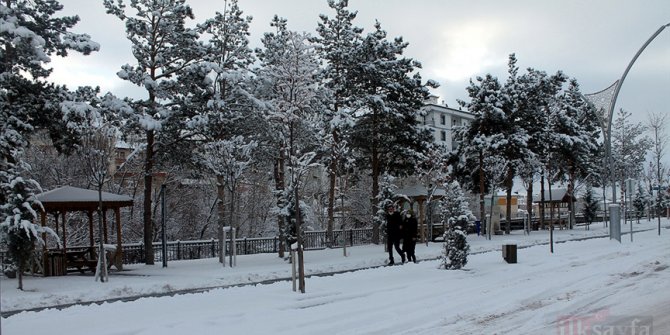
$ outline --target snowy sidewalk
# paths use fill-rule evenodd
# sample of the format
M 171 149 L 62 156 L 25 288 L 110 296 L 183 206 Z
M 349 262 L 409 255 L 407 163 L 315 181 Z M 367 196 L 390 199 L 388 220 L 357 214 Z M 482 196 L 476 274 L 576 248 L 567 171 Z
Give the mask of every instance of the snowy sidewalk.
M 192 290 L 204 290 L 212 288 L 268 282 L 290 278 L 291 268 L 289 263 L 273 254 L 238 255 L 236 268 L 224 267 L 214 258 L 199 260 L 177 261 L 170 262 L 167 268 L 162 268 L 161 264 L 151 265 L 130 265 L 125 267 L 124 271 L 111 273 L 109 282 L 103 283 L 95 282 L 92 275 L 71 274 L 63 277 L 24 277 L 24 292 L 18 291 L 16 279 L 9 279 L 3 276 L 0 280 L 1 298 L 0 304 L 2 314 L 28 309 L 92 302 L 114 299 L 177 293 Z M 343 249 L 331 249 L 305 252 L 305 266 L 307 275 L 345 271 L 383 266 L 388 257 L 382 245 L 347 247 L 348 257 L 343 257 Z M 471 246 L 471 253 L 478 253 L 501 250 L 502 244 L 516 243 L 519 247 L 531 246 L 548 243 L 549 231 L 534 231 L 529 235 L 524 235 L 522 231 L 513 231 L 511 235 L 494 236 L 490 242 L 482 236 L 469 235 L 468 240 Z M 554 230 L 554 237 L 557 242 L 579 239 L 592 236 L 606 236 L 607 232 L 602 223 L 595 223 L 588 231 L 581 227 L 571 230 Z M 417 244 L 416 254 L 419 260 L 435 259 L 441 257 L 442 243 Z M 643 221 L 633 225 L 636 230 L 652 230 L 657 228 L 657 221 Z M 545 247 L 541 252 L 549 253 L 549 246 Z M 668 226 L 668 220 L 663 220 L 663 227 Z M 628 232 L 628 226 L 621 227 L 624 232 Z M 629 236 L 622 236 L 624 242 L 629 240 Z M 563 246 L 556 244 L 555 249 L 560 250 Z M 290 282 L 285 284 L 290 291 Z M 664 234 L 670 234 L 666 229 Z
M 559 243 L 551 255 L 546 244 L 519 249 L 518 264 L 506 264 L 498 251 L 471 255 L 464 271 L 438 270 L 439 260 L 356 271 L 324 277 L 312 277 L 306 281 L 306 294 L 292 293 L 290 282 L 284 282 L 219 289 L 193 294 L 143 298 L 130 302 L 115 302 L 21 313 L 2 319 L 2 332 L 8 334 L 95 334 L 102 335 L 135 334 L 141 335 L 204 334 L 456 334 L 561 334 L 588 333 L 583 327 L 592 325 L 591 333 L 614 333 L 611 327 L 635 327 L 635 335 L 653 325 L 653 334 L 670 334 L 667 314 L 670 297 L 670 230 L 664 229 L 658 237 L 654 224 L 643 223 L 638 227 L 647 231 L 634 234 L 634 243 L 625 235 L 620 244 L 605 237 Z M 3 301 L 18 301 L 19 297 L 38 299 L 43 296 L 45 305 L 73 293 L 84 299 L 103 296 L 118 296 L 136 292 L 148 292 L 226 282 L 253 282 L 263 278 L 282 277 L 288 274 L 289 265 L 272 254 L 238 258 L 238 268 L 224 270 L 215 260 L 172 262 L 167 270 L 156 266 L 138 266 L 123 274 L 114 275 L 108 284 L 95 283 L 92 277 L 74 276 L 63 278 L 29 278 L 28 287 L 35 291 L 16 293 L 15 289 L 7 291 L 12 299 L 7 299 L 5 286 L 16 282 L 3 281 Z M 340 249 L 307 252 L 307 271 L 344 269 L 362 265 L 382 265 L 386 257 L 381 246 L 351 247 L 349 257 L 343 257 Z M 535 232 L 529 237 L 515 234 L 490 241 L 470 236 L 474 251 L 498 250 L 502 243 L 517 241 L 521 245 L 542 243 L 546 232 Z M 594 231 L 556 231 L 557 240 L 580 238 L 599 233 Z M 439 255 L 441 244 L 418 248 L 419 255 L 425 258 Z

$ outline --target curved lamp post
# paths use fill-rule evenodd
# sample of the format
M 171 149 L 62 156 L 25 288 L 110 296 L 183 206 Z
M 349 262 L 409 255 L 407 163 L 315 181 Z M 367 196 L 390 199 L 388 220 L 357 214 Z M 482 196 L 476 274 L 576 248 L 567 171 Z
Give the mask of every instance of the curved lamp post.
M 645 42 L 632 59 L 627 66 L 621 78 L 608 88 L 600 92 L 589 95 L 593 96 L 610 90 L 613 85 L 615 87 L 610 101 L 606 119 L 601 121 L 603 128 L 604 138 L 605 136 L 606 153 L 609 167 L 611 168 L 612 164 L 611 145 L 611 136 L 612 120 L 617 98 L 624 81 L 631 68 L 640 55 L 646 48 L 666 27 L 670 26 L 670 22 L 662 26 Z M 611 173 L 609 173 L 612 184 L 612 201 L 616 203 L 616 183 L 613 179 Z M 586 99 L 587 102 L 592 103 L 589 99 Z

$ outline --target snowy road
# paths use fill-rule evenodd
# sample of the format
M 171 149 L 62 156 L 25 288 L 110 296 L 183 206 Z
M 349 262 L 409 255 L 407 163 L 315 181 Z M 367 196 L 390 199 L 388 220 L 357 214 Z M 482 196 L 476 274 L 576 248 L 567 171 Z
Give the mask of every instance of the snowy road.
M 519 263 L 511 265 L 503 262 L 498 251 L 471 256 L 466 271 L 448 271 L 437 269 L 438 261 L 432 261 L 366 270 L 309 280 L 307 294 L 292 293 L 287 282 L 216 290 L 206 293 L 86 306 L 76 306 L 59 311 L 25 312 L 2 320 L 2 334 L 87 334 L 94 330 L 96 334 L 266 334 L 558 334 L 565 320 L 581 320 L 598 324 L 630 316 L 653 317 L 654 334 L 670 334 L 669 310 L 670 292 L 670 244 L 667 234 L 659 237 L 654 231 L 636 234 L 634 243 L 625 240 L 620 244 L 606 238 L 559 244 L 552 256 L 544 245 L 519 250 Z

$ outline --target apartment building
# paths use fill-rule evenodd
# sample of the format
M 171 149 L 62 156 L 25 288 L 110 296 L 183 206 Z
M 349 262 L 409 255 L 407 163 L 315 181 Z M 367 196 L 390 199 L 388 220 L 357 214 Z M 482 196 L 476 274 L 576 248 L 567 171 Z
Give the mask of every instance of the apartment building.
M 433 134 L 434 139 L 436 143 L 444 145 L 448 150 L 452 150 L 456 148 L 457 144 L 454 139 L 454 135 L 453 131 L 455 127 L 467 125 L 474 119 L 474 115 L 470 112 L 459 109 L 450 108 L 446 104 L 438 102 L 438 96 L 431 96 L 422 109 L 426 114 L 421 116 L 419 121 L 424 125 L 430 128 Z

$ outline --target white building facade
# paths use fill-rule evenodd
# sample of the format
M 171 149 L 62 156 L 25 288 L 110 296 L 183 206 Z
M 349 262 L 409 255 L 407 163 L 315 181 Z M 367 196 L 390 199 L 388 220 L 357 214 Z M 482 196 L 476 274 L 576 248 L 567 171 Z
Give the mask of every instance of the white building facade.
M 445 146 L 448 150 L 452 150 L 456 148 L 457 144 L 454 139 L 454 134 L 453 129 L 456 127 L 467 125 L 475 118 L 472 113 L 458 109 L 449 108 L 446 104 L 439 104 L 437 96 L 431 96 L 422 109 L 426 114 L 420 117 L 421 124 L 427 126 L 432 132 L 434 140 L 437 143 Z

